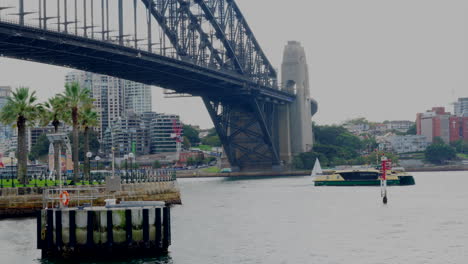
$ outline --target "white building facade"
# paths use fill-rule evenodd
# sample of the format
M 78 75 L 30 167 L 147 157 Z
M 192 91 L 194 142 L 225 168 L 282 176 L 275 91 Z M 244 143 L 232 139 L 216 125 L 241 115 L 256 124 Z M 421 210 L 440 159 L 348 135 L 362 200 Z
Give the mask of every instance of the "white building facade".
M 134 113 L 139 114 L 151 111 L 152 105 L 151 87 L 143 84 L 104 75 L 80 71 L 74 71 L 67 74 L 65 78 L 66 83 L 78 82 L 80 86 L 88 88 L 91 92 L 91 96 L 95 100 L 93 103 L 99 116 L 99 127 L 95 128 L 98 133 L 100 139 L 102 140 L 107 129 L 112 124 L 127 113 Z
M 390 143 L 393 150 L 395 152 L 399 154 L 402 153 L 421 152 L 426 150 L 430 143 L 428 143 L 425 136 L 423 135 L 406 135 L 404 136 L 392 136 L 388 138 L 389 143 Z

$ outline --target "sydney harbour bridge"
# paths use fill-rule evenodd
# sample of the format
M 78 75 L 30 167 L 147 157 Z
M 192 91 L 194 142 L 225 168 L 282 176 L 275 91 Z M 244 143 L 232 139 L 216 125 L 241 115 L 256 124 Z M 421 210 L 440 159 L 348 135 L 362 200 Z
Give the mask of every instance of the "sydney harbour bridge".
M 188 94 L 201 97 L 216 128 L 231 166 L 242 170 L 279 167 L 291 157 L 290 143 L 280 141 L 290 141 L 290 131 L 284 131 L 285 127 L 290 127 L 289 118 L 282 118 L 297 98 L 293 88 L 279 86 L 277 73 L 265 54 L 238 6 L 234 0 L 0 0 L 0 55 L 7 57 L 72 68 L 116 77 L 169 89 L 181 94 Z

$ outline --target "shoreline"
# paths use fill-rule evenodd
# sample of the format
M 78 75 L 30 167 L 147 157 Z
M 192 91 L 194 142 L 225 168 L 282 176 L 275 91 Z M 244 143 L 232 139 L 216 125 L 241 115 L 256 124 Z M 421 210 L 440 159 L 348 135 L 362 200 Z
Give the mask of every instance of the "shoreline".
M 410 172 L 421 172 L 440 171 L 440 172 L 447 171 L 468 171 L 468 166 L 435 166 L 433 167 L 413 167 L 405 168 L 405 171 Z
M 190 173 L 185 173 L 177 174 L 176 177 L 180 179 L 185 178 L 225 178 L 248 177 L 273 177 L 296 176 L 305 176 L 310 175 L 310 171 L 284 171 L 280 172 L 269 171 L 265 172 L 242 172 L 220 173 L 202 173 L 198 172 Z
M 301 171 L 293 171 L 275 172 L 271 171 L 263 172 L 242 172 L 220 173 L 202 173 L 198 172 L 190 173 L 182 173 L 177 175 L 177 178 L 181 179 L 196 178 L 226 178 L 249 177 L 286 177 L 309 176 L 311 172 L 303 170 Z M 441 171 L 439 172 L 448 171 L 468 171 L 468 166 L 432 166 L 430 167 L 411 167 L 405 168 L 405 171 L 410 172 L 434 172 Z

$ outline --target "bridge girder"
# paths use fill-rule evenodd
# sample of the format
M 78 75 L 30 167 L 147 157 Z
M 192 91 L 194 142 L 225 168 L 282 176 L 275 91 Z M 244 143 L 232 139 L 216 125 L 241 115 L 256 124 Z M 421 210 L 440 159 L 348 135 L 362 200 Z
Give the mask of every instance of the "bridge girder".
M 202 97 L 219 134 L 228 157 L 232 165 L 241 169 L 264 168 L 279 165 L 276 112 L 278 105 L 292 102 L 295 96 L 278 89 L 277 73 L 263 52 L 254 35 L 234 0 L 140 0 L 146 6 L 148 34 L 148 50 L 138 48 L 136 0 L 134 2 L 134 47 L 129 47 L 126 37 L 131 35 L 124 31 L 124 8 L 122 0 L 118 1 L 117 19 L 118 31 L 117 42 L 108 34 L 113 31 L 110 25 L 109 9 L 109 1 L 101 0 L 101 28 L 102 38 L 94 38 L 93 5 L 91 0 L 91 13 L 83 6 L 84 21 L 78 21 L 76 5 L 73 20 L 67 19 L 67 5 L 63 6 L 63 18 L 60 13 L 61 7 L 57 6 L 57 31 L 46 20 L 54 18 L 43 0 L 39 13 L 39 25 L 35 27 L 25 22 L 25 16 L 32 7 L 29 2 L 26 8 L 20 0 L 18 23 L 0 20 L 0 54 L 3 56 L 67 67 L 108 75 L 169 89 Z M 161 52 L 157 54 L 152 51 L 151 22 L 152 18 L 156 21 L 175 52 L 175 56 L 165 54 L 166 47 L 159 43 Z M 76 30 L 68 30 L 68 24 L 74 24 Z M 86 13 L 91 17 L 91 23 L 87 22 Z M 91 34 L 87 34 L 87 29 L 92 29 Z M 80 35 L 80 29 L 85 33 Z
M 234 71 L 254 81 L 259 85 L 277 88 L 277 73 L 271 64 L 261 48 L 235 1 L 229 0 L 141 0 L 158 22 L 181 58 L 190 60 L 198 65 L 210 65 L 225 70 Z M 215 32 L 213 37 L 209 32 Z

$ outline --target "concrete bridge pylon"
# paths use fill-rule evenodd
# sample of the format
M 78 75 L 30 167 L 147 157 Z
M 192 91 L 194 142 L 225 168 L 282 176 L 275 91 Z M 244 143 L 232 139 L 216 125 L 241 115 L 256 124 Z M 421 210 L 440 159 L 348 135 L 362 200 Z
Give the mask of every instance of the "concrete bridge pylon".
M 310 94 L 309 75 L 305 51 L 299 42 L 295 41 L 289 41 L 284 50 L 281 74 L 282 86 L 282 90 L 296 95 L 296 100 L 291 104 L 281 106 L 278 112 L 279 124 L 279 139 L 280 159 L 289 165 L 295 155 L 312 150 L 313 142 L 312 117 L 317 112 L 318 106 L 317 102 L 311 98 Z

